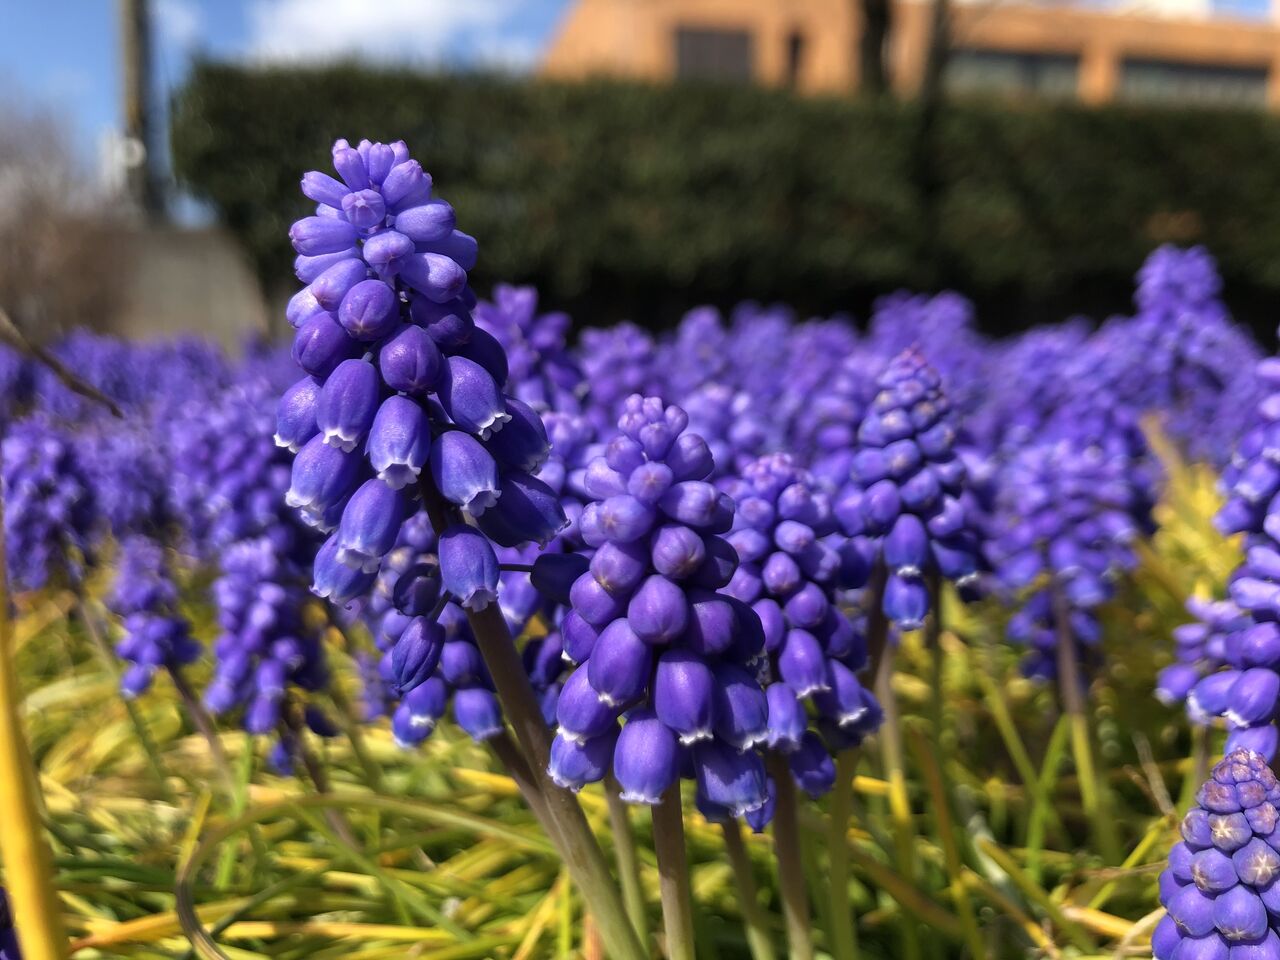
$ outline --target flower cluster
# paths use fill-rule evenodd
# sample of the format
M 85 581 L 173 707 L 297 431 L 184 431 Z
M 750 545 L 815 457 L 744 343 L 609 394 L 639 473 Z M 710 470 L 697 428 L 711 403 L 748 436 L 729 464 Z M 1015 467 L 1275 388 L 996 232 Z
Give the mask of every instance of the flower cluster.
M 877 381 L 877 391 L 858 430 L 857 447 L 851 460 L 852 482 L 841 493 L 834 510 L 846 534 L 866 545 L 867 553 L 885 566 L 887 572 L 882 609 L 891 622 L 904 631 L 921 628 L 929 608 L 928 576 L 935 574 L 965 587 L 976 582 L 980 550 L 966 498 L 966 467 L 954 449 L 956 434 L 949 402 L 942 391 L 940 377 L 913 348 L 894 358 Z
M 200 645 L 192 639 L 186 619 L 177 613 L 178 591 L 167 564 L 164 549 L 159 543 L 143 536 L 132 536 L 121 544 L 114 588 L 109 600 L 111 611 L 122 620 L 123 636 L 115 648 L 118 655 L 130 665 L 121 677 L 122 692 L 127 697 L 136 697 L 149 688 L 157 668 L 178 669 L 195 661 L 201 653 Z
M 495 338 L 506 353 L 513 395 L 536 410 L 553 410 L 566 413 L 576 410 L 585 387 L 583 374 L 577 361 L 568 350 L 567 337 L 571 322 L 569 316 L 562 312 L 538 313 L 538 294 L 533 287 L 498 284 L 493 289 L 491 301 L 481 301 L 476 305 L 474 316 L 476 324 Z
M 5 437 L 1 448 L 3 484 L 4 528 L 9 580 L 16 589 L 37 589 L 53 583 L 65 586 L 79 583 L 92 556 L 99 518 L 96 490 L 74 437 L 48 420 L 32 419 L 16 423 Z
M 724 484 L 737 503 L 734 526 L 727 538 L 742 561 L 725 591 L 752 606 L 763 626 L 773 681 L 765 690 L 768 705 L 767 746 L 786 755 L 796 784 L 816 798 L 827 791 L 834 782 L 835 772 L 830 753 L 857 744 L 879 726 L 882 716 L 878 702 L 856 677 L 868 661 L 867 642 L 837 605 L 836 590 L 841 564 L 836 524 L 828 498 L 787 454 L 773 454 L 745 466 L 740 479 Z
M 394 547 L 404 520 L 413 514 L 420 487 L 429 479 L 431 494 L 462 513 L 439 532 L 438 555 L 443 585 L 463 607 L 478 611 L 496 599 L 498 564 L 491 541 L 505 547 L 549 540 L 565 523 L 556 495 L 532 476 L 547 456 L 548 442 L 540 417 L 526 404 L 502 393 L 510 368 L 502 345 L 472 319 L 475 298 L 465 282 L 476 257 L 475 240 L 457 230 L 452 207 L 432 195 L 430 179 L 402 144 L 338 141 L 332 157 L 341 181 L 317 171 L 303 177 L 303 192 L 318 203 L 317 214 L 296 222 L 290 234 L 298 254 L 294 269 L 307 286 L 292 299 L 287 315 L 297 329 L 293 355 L 306 374 L 281 400 L 276 441 L 296 452 L 287 499 L 307 523 L 331 535 L 317 555 L 313 590 L 336 603 L 348 603 L 371 588 L 384 556 Z M 462 523 L 463 514 L 481 529 Z
M 583 539 L 595 550 L 589 569 L 574 581 L 569 593 L 572 609 L 562 624 L 564 656 L 578 665 L 565 681 L 558 701 L 550 773 L 558 783 L 575 789 L 613 772 L 626 802 L 656 804 L 684 772 L 697 781 L 700 807 L 724 815 L 766 817 L 770 790 L 757 747 L 768 740 L 768 702 L 762 684 L 768 673 L 760 620 L 748 605 L 723 591 L 737 569 L 738 555 L 723 536 L 733 524 L 733 501 L 706 480 L 715 468 L 706 441 L 686 431 L 687 417 L 681 409 L 635 395 L 623 402 L 618 433 L 587 467 L 584 482 L 592 499 L 577 522 Z
M 1096 609 L 1113 596 L 1116 575 L 1137 565 L 1133 545 L 1140 532 L 1134 518 L 1138 503 L 1124 459 L 1108 455 L 1102 447 L 1067 438 L 1024 448 L 1006 465 L 998 496 L 994 537 L 988 547 L 1000 584 L 1010 591 L 1038 587 L 1026 605 L 1009 621 L 1010 638 L 1031 648 L 1023 667 L 1030 676 L 1053 677 L 1060 629 L 1059 613 L 1066 609 L 1070 620 L 1065 626 L 1075 642 L 1087 649 L 1096 646 L 1102 634 L 1096 618 Z M 1061 591 L 1061 608 L 1055 603 L 1054 591 Z
M 1280 834 L 1276 831 L 1280 796 L 1280 785 L 1261 754 L 1236 749 L 1218 763 L 1197 796 L 1197 805 L 1187 813 L 1181 824 L 1182 840 L 1170 851 L 1168 867 L 1159 878 L 1160 901 L 1168 911 L 1153 933 L 1152 948 L 1156 960 L 1175 960 L 1179 958 L 1280 957 L 1280 944 L 1275 917 L 1280 915 Z

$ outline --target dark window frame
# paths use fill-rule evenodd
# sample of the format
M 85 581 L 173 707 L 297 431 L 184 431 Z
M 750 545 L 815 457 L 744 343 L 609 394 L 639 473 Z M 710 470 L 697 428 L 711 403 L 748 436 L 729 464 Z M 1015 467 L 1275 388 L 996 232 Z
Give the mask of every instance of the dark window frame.
M 756 78 L 756 38 L 754 32 L 745 28 L 707 26 L 692 24 L 676 24 L 672 36 L 676 78 L 680 80 L 712 81 L 736 83 L 752 83 Z

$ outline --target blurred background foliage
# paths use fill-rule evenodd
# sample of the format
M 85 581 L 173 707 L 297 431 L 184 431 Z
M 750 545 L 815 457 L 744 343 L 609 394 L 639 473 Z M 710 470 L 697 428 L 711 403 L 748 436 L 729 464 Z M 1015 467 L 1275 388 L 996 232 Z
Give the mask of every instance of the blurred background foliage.
M 497 280 L 535 283 L 548 304 L 569 309 L 580 322 L 600 324 L 626 317 L 651 325 L 674 321 L 692 302 L 728 306 L 745 298 L 788 302 L 803 312 L 865 311 L 871 298 L 899 287 L 963 289 L 989 333 L 1009 332 L 1078 312 L 1104 316 L 1128 303 L 1133 273 L 1149 249 L 1162 242 L 1205 243 L 1218 258 L 1232 310 L 1268 341 L 1280 278 L 1280 119 L 1253 111 L 952 102 L 930 127 L 914 102 L 794 96 L 780 91 L 687 83 L 666 86 L 599 80 L 574 84 L 479 74 L 425 74 L 355 65 L 260 69 L 204 61 L 174 97 L 171 133 L 175 173 L 183 185 L 209 202 L 246 247 L 269 290 L 283 290 L 289 278 L 288 249 L 278 241 L 306 205 L 297 188 L 297 170 L 323 167 L 335 137 L 360 135 L 409 141 L 485 252 L 474 279 L 480 290 Z

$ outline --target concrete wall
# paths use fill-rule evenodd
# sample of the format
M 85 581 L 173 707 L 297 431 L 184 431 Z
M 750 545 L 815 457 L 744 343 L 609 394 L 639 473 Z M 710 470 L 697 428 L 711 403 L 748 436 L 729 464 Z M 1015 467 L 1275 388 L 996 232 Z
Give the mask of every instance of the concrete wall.
M 177 228 L 157 228 L 135 231 L 121 242 L 127 242 L 121 308 L 104 331 L 130 337 L 147 338 L 193 334 L 207 337 L 231 349 L 240 345 L 248 333 L 268 330 L 269 311 L 256 277 L 230 236 L 216 229 L 184 230 Z M 284 320 L 270 324 L 278 333 Z

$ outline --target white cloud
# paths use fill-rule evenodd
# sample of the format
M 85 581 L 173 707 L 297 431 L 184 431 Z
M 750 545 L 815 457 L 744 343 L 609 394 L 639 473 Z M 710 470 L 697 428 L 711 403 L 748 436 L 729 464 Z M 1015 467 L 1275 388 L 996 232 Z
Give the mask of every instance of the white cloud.
M 195 45 L 200 38 L 204 27 L 203 14 L 193 0 L 158 0 L 153 9 L 156 27 L 163 43 L 179 49 L 185 50 Z
M 382 62 L 429 62 L 450 61 L 488 54 L 487 47 L 517 9 L 521 0 L 255 0 L 249 8 L 249 58 L 258 61 L 315 61 L 355 57 Z M 497 61 L 516 59 L 511 48 L 493 49 Z M 509 57 L 497 56 L 505 50 Z

